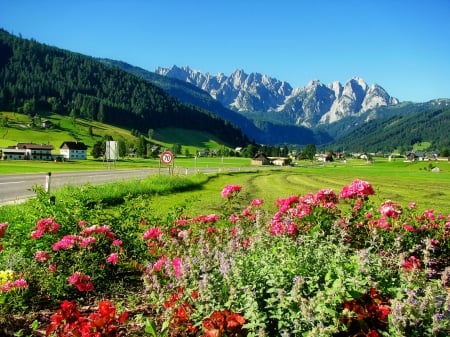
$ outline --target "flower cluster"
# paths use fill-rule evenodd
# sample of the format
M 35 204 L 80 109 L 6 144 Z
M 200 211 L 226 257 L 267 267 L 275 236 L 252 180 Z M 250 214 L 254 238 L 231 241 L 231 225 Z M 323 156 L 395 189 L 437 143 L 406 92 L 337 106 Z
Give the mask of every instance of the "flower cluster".
M 238 185 L 226 185 L 222 190 L 221 192 L 221 196 L 224 198 L 229 199 L 232 197 L 238 195 L 242 188 L 242 186 Z
M 342 335 L 349 336 L 359 336 L 376 337 L 381 336 L 381 331 L 386 331 L 388 327 L 388 316 L 390 312 L 389 298 L 386 297 L 379 294 L 375 288 L 371 288 L 369 291 L 359 298 L 348 301 L 344 301 L 344 312 L 341 321 L 346 325 L 347 329 Z
M 164 302 L 164 307 L 171 312 L 170 323 L 174 331 L 178 330 L 180 332 L 188 332 L 194 336 L 198 332 L 198 328 L 193 323 L 191 319 L 191 315 L 193 314 L 194 310 L 190 302 L 185 298 L 185 291 L 183 287 L 178 287 L 170 296 L 168 300 Z M 195 300 L 198 296 L 198 292 L 193 292 L 190 297 L 191 300 Z
M 6 222 L 4 223 L 0 223 L 0 239 L 4 236 L 7 228 L 9 224 Z M 0 253 L 3 249 L 3 247 L 1 243 L 0 246 Z
M 274 235 L 287 235 L 294 236 L 298 234 L 300 230 L 308 230 L 313 226 L 320 215 L 331 214 L 337 213 L 336 204 L 339 201 L 337 195 L 331 190 L 320 190 L 317 194 L 309 193 L 304 196 L 293 196 L 283 199 L 277 199 L 276 205 L 278 206 L 278 209 L 270 222 L 270 232 Z
M 204 331 L 201 337 L 225 337 L 223 336 L 234 337 L 245 336 L 246 334 L 245 330 L 243 326 L 246 322 L 243 316 L 237 313 L 227 310 L 221 311 L 215 311 L 207 318 L 203 320 L 202 325 Z
M 4 292 L 8 292 L 12 290 L 23 289 L 24 289 L 28 288 L 28 284 L 26 280 L 22 277 L 15 279 L 15 272 L 11 270 L 3 270 L 1 271 L 0 272 L 0 293 Z
M 119 336 L 119 329 L 120 325 L 125 323 L 129 314 L 125 312 L 117 316 L 115 304 L 108 300 L 104 300 L 99 303 L 97 312 L 94 312 L 87 316 L 82 315 L 74 302 L 65 300 L 51 317 L 51 321 L 46 330 L 46 336 L 54 336 L 67 337 L 71 336 L 102 337 L 115 337 Z
M 114 250 L 118 247 L 122 245 L 122 241 L 116 238 L 115 234 L 111 230 L 110 226 L 105 225 L 101 226 L 93 225 L 89 227 L 87 221 L 80 221 L 78 224 L 80 228 L 80 234 L 72 234 L 63 236 L 61 239 L 53 243 L 52 250 L 55 253 L 53 261 L 48 265 L 48 269 L 55 274 L 58 271 L 60 264 L 63 265 L 67 264 L 66 257 L 61 255 L 62 260 L 58 260 L 59 251 L 67 251 L 75 248 L 84 249 L 88 249 L 84 253 L 91 251 L 95 244 L 104 239 L 110 242 Z M 60 225 L 55 222 L 53 218 L 48 218 L 39 220 L 36 225 L 37 230 L 31 233 L 31 238 L 36 239 L 41 238 L 45 233 L 54 234 L 58 232 Z M 94 289 L 94 285 L 89 276 L 78 270 L 67 278 L 68 282 L 76 287 L 80 291 L 90 291 Z M 49 251 L 43 250 L 37 250 L 34 255 L 35 261 L 42 264 L 52 260 L 52 255 Z M 119 252 L 113 251 L 106 256 L 104 261 L 113 265 L 119 264 Z M 103 268 L 101 263 L 98 268 Z
M 80 291 L 92 291 L 94 288 L 94 286 L 90 279 L 90 276 L 77 271 L 77 272 L 73 273 L 69 278 L 68 276 L 68 282 L 73 285 Z
M 370 195 L 374 195 L 375 193 L 374 189 L 373 188 L 370 183 L 367 182 L 362 180 L 356 179 L 349 185 L 344 187 L 341 191 L 339 197 L 342 199 L 355 199 L 360 198 L 364 199 Z
M 31 238 L 33 239 L 37 239 L 42 237 L 45 233 L 54 234 L 58 232 L 61 226 L 52 218 L 47 218 L 43 219 L 40 219 L 36 224 L 36 230 L 31 233 Z

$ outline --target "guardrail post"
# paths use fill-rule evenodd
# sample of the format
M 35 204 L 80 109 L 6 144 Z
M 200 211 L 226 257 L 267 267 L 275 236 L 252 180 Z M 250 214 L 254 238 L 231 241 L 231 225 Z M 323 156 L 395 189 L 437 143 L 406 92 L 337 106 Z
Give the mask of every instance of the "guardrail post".
M 48 172 L 46 176 L 45 183 L 45 191 L 48 193 L 50 193 L 51 177 L 51 172 Z

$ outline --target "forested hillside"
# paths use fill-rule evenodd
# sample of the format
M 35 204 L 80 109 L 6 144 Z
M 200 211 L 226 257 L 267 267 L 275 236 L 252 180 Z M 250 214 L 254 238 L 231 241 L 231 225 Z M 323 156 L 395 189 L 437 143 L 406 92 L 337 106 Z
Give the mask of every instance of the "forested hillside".
M 419 144 L 423 142 L 429 143 L 429 150 L 440 152 L 450 148 L 450 139 L 449 135 L 450 125 L 450 106 L 441 107 L 437 106 L 426 111 L 422 111 L 372 120 L 354 131 L 336 141 L 333 146 L 340 149 L 351 149 L 354 151 L 378 152 L 376 151 L 388 152 L 397 149 L 401 151 L 411 150 L 415 144 Z
M 242 134 L 241 130 L 230 123 L 203 109 L 182 103 L 150 83 L 117 68 L 107 66 L 93 58 L 42 44 L 35 41 L 19 38 L 0 29 L 0 110 L 18 111 L 31 114 L 41 111 L 51 111 L 55 113 L 94 120 L 137 130 L 145 134 L 151 129 L 170 127 L 208 131 L 232 146 L 245 145 L 248 141 Z

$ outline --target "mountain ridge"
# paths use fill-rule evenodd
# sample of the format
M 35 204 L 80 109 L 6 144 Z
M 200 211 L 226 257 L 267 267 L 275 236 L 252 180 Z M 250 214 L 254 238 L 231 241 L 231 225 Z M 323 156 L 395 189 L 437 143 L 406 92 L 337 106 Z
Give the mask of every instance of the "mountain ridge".
M 227 76 L 222 73 L 215 75 L 205 74 L 197 70 L 193 70 L 187 66 L 181 67 L 175 65 L 168 68 L 158 67 L 154 72 L 161 75 L 172 77 L 195 85 L 208 93 L 227 107 L 243 114 L 259 112 L 270 113 L 274 116 L 279 112 L 279 121 L 291 124 L 300 125 L 310 128 L 314 128 L 322 124 L 330 124 L 349 116 L 357 116 L 379 107 L 395 105 L 399 103 L 398 99 L 389 95 L 386 90 L 377 84 L 368 85 L 361 77 L 354 77 L 342 85 L 338 80 L 327 85 L 317 80 L 310 81 L 306 86 L 299 88 L 293 88 L 288 82 L 258 73 L 247 74 L 243 69 L 236 69 L 231 75 Z

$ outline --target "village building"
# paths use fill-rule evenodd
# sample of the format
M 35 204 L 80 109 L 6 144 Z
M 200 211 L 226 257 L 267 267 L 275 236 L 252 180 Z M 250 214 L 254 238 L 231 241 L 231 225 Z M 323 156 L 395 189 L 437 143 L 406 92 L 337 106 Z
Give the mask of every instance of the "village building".
M 10 146 L 6 148 L 2 149 L 2 154 L 1 159 L 4 160 L 53 160 L 51 152 L 54 148 L 53 145 L 40 144 L 30 143 L 18 143 L 14 146 Z
M 68 160 L 83 160 L 87 159 L 87 148 L 89 147 L 82 142 L 72 141 L 65 141 L 60 147 L 60 155 L 64 158 Z
M 251 161 L 251 165 L 260 165 L 258 166 L 265 165 L 270 165 L 270 160 L 262 153 L 260 153 L 253 157 Z
M 289 158 L 282 157 L 278 158 L 275 158 L 271 159 L 271 163 L 276 166 L 286 166 L 290 165 L 291 161 L 291 159 Z

